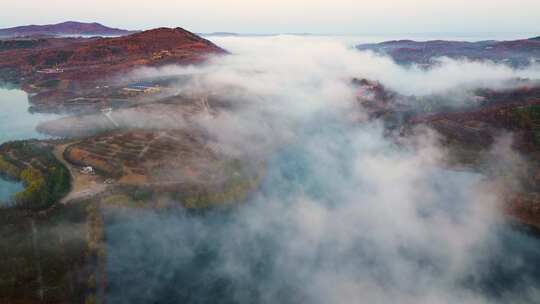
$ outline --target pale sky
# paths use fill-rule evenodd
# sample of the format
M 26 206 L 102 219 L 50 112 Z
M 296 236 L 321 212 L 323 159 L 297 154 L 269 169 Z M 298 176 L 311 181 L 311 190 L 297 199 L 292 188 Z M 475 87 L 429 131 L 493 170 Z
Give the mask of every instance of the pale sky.
M 130 0 L 0 0 L 3 5 L 0 9 L 0 28 L 28 24 L 40 24 L 55 23 L 68 20 L 101 22 L 106 25 L 130 29 L 146 29 L 161 26 L 180 26 L 195 32 L 215 32 L 220 31 L 244 33 L 313 33 L 326 34 L 435 33 L 536 33 L 540 34 L 540 0 L 281 0 L 262 1 L 250 0 L 164 0 L 136 1 Z

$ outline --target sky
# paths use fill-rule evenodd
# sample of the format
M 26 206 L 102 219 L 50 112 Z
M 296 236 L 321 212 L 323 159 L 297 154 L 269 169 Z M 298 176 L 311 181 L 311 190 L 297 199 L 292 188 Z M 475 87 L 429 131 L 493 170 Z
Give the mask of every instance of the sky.
M 227 32 L 268 34 L 275 33 L 354 34 L 438 33 L 540 33 L 540 1 L 536 0 L 354 0 L 280 0 L 264 1 L 242 0 L 163 0 L 143 1 L 113 0 L 76 1 L 72 0 L 20 0 L 16 1 L 0 0 L 5 5 L 0 11 L 0 28 L 28 24 L 42 24 L 55 23 L 70 20 L 99 22 L 110 26 L 140 30 L 163 26 L 180 26 L 195 32 Z

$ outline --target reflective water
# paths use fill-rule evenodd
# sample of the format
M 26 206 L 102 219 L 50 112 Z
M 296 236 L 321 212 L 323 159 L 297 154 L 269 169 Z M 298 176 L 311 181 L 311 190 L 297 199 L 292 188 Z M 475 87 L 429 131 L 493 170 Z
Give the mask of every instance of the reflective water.
M 14 194 L 23 190 L 23 187 L 22 183 L 9 181 L 0 178 L 0 205 L 4 204 L 8 204 L 8 203 Z
M 47 138 L 47 136 L 36 131 L 36 126 L 40 123 L 60 117 L 61 115 L 53 114 L 30 113 L 29 108 L 30 106 L 27 95 L 23 90 L 0 88 L 0 144 L 8 141 L 28 139 L 34 138 L 39 139 Z
M 39 139 L 47 138 L 47 136 L 36 131 L 37 125 L 42 122 L 57 118 L 60 115 L 52 114 L 46 114 L 32 113 L 28 110 L 30 106 L 27 94 L 21 90 L 4 88 L 0 88 L 0 144 L 10 141 L 28 139 L 34 138 Z M 22 190 L 23 187 L 21 183 L 4 180 L 0 176 L 0 202 L 6 202 L 16 193 Z

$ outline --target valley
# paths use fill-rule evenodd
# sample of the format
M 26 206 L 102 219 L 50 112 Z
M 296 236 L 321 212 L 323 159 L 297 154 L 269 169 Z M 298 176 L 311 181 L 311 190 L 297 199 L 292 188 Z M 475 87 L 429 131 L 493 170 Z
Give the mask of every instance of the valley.
M 274 275 L 264 270 L 272 265 L 282 272 L 289 271 L 290 263 L 304 270 L 303 249 L 312 247 L 322 250 L 321 260 L 327 264 L 353 254 L 356 266 L 385 245 L 372 237 L 387 231 L 395 239 L 403 237 L 400 225 L 436 225 L 442 229 L 424 229 L 396 251 L 413 252 L 429 238 L 444 248 L 451 238 L 445 229 L 471 235 L 470 242 L 480 246 L 497 246 L 504 258 L 484 257 L 481 262 L 496 269 L 496 275 L 466 271 L 456 279 L 459 284 L 473 280 L 469 287 L 490 299 L 502 300 L 508 294 L 521 292 L 520 277 L 514 280 L 514 270 L 533 282 L 540 282 L 539 267 L 528 268 L 538 250 L 540 221 L 540 80 L 512 77 L 501 87 L 457 87 L 431 94 L 406 94 L 378 79 L 365 77 L 358 71 L 344 76 L 324 60 L 314 65 L 310 56 L 295 57 L 300 63 L 280 62 L 281 48 L 274 54 L 276 65 L 235 52 L 180 28 L 161 28 L 135 33 L 112 30 L 119 37 L 42 37 L 39 29 L 27 36 L 0 40 L 0 81 L 18 90 L 4 92 L 9 100 L 17 93 L 22 111 L 14 112 L 9 123 L 0 125 L 0 173 L 11 193 L 0 196 L 7 205 L 0 212 L 4 224 L 0 232 L 19 245 L 3 247 L 0 280 L 0 303 L 90 303 L 138 300 L 137 287 L 152 281 L 145 288 L 160 295 L 146 294 L 144 299 L 210 299 L 247 285 L 250 291 L 236 296 L 246 303 L 258 303 L 264 298 L 255 279 Z M 436 68 L 436 58 L 483 60 L 523 68 L 539 57 L 536 39 L 514 41 L 470 43 L 394 41 L 362 46 L 345 52 L 375 51 L 389 56 L 399 65 L 425 69 Z M 294 292 L 297 281 L 313 280 L 308 271 L 294 274 L 275 289 L 290 295 L 284 303 L 310 302 L 312 295 Z M 288 45 L 290 37 L 241 38 L 236 35 L 217 35 L 216 41 L 268 39 L 256 49 L 263 54 L 275 44 Z M 193 278 L 208 283 L 214 293 L 207 293 L 206 285 L 195 285 L 191 294 L 175 287 L 176 280 L 187 283 Z M 213 265 L 224 259 L 245 273 L 238 279 Z M 513 253 L 525 262 L 512 269 L 494 265 L 508 261 Z M 354 240 L 338 238 L 343 228 L 353 235 L 367 230 L 370 234 Z M 407 256 L 405 264 L 436 264 L 431 260 L 410 262 Z M 477 230 L 488 229 L 492 238 L 483 238 Z M 431 273 L 419 272 L 436 281 L 438 268 Z M 343 218 L 343 222 L 327 219 L 328 214 Z M 329 250 L 336 244 L 343 244 L 342 251 Z M 30 123 L 16 129 L 17 120 Z M 227 293 L 226 302 L 239 300 Z M 319 68 L 329 75 L 319 79 Z M 450 258 L 441 252 L 434 257 Z M 169 254 L 171 244 L 179 245 Z M 154 271 L 163 268 L 166 276 Z M 290 250 L 300 255 L 285 255 Z M 317 236 L 333 234 L 321 240 Z

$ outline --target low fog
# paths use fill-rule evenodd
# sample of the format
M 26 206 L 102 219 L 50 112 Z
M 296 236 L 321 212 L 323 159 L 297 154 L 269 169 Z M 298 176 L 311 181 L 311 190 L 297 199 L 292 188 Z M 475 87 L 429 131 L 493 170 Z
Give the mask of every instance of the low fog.
M 537 270 L 527 266 L 540 252 L 531 244 L 538 241 L 508 227 L 499 210 L 505 189 L 498 181 L 472 171 L 451 169 L 446 166 L 447 154 L 435 132 L 425 128 L 416 129 L 411 136 L 399 140 L 386 134 L 380 121 L 357 120 L 365 115 L 356 101 L 352 78 L 367 78 L 405 95 L 453 94 L 479 88 L 503 88 L 515 78 L 540 79 L 540 67 L 533 65 L 521 71 L 487 62 L 456 61 L 442 58 L 439 64 L 429 70 L 398 66 L 388 58 L 357 51 L 342 43 L 328 38 L 280 36 L 260 38 L 215 38 L 214 42 L 229 51 L 231 55 L 214 58 L 206 65 L 194 67 L 170 67 L 140 70 L 130 77 L 158 77 L 174 75 L 193 75 L 194 80 L 178 85 L 177 92 L 196 90 L 218 93 L 233 105 L 213 115 L 199 114 L 192 123 L 210 135 L 216 148 L 239 159 L 255 159 L 265 164 L 266 174 L 260 187 L 247 201 L 232 208 L 196 213 L 181 209 L 153 211 L 111 208 L 106 210 L 107 225 L 106 236 L 110 303 L 460 303 L 531 303 L 540 296 Z M 519 157 L 511 151 L 511 134 L 497 140 L 492 155 L 504 155 L 509 166 Z
M 509 79 L 519 78 L 540 79 L 540 65 L 534 61 L 526 68 L 517 70 L 505 65 L 479 61 L 455 60 L 447 58 L 438 58 L 439 64 L 428 70 L 417 66 L 405 67 L 395 64 L 391 58 L 365 51 L 359 52 L 353 48 L 354 43 L 336 38 L 328 37 L 283 35 L 267 37 L 230 37 L 212 38 L 213 42 L 232 53 L 232 56 L 219 58 L 205 68 L 183 68 L 170 66 L 156 70 L 148 69 L 138 72 L 156 76 L 173 75 L 184 73 L 210 73 L 215 82 L 236 84 L 240 81 L 247 87 L 254 85 L 261 86 L 265 82 L 264 88 L 253 87 L 265 94 L 283 83 L 296 90 L 310 84 L 315 86 L 319 83 L 328 84 L 345 77 L 361 77 L 380 81 L 389 88 L 403 94 L 420 96 L 445 92 L 458 87 L 467 88 L 497 88 L 506 87 Z M 260 72 L 259 77 L 247 77 L 250 73 Z

